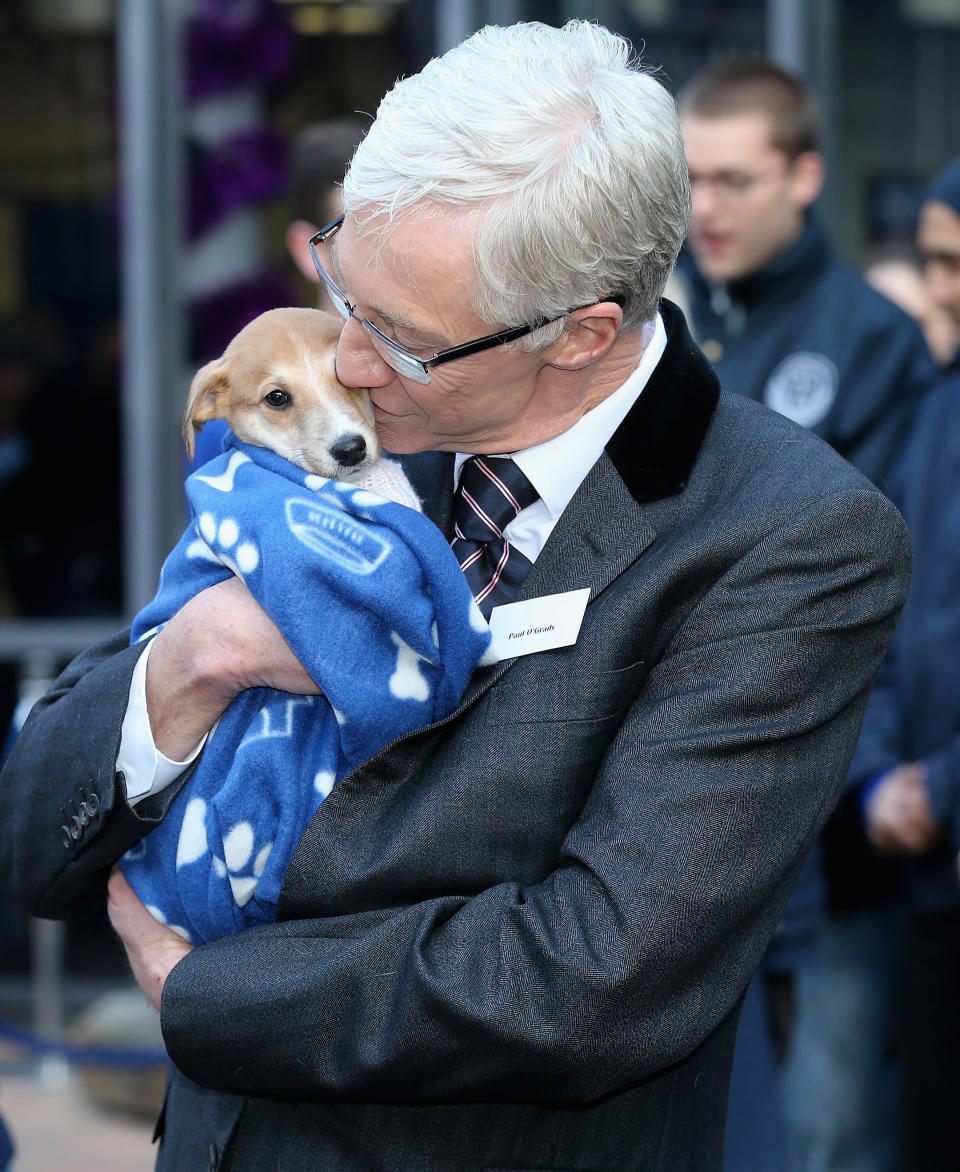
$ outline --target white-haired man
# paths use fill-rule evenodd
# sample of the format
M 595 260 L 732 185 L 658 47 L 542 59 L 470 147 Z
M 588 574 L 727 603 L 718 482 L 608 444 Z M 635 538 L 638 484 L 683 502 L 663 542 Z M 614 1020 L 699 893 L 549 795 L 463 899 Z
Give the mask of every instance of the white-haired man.
M 690 196 L 676 112 L 668 93 L 630 60 L 629 45 L 596 25 L 575 21 L 561 30 L 533 23 L 482 31 L 388 93 L 344 183 L 345 216 L 316 235 L 334 249 L 320 275 L 346 318 L 336 363 L 344 384 L 369 387 L 384 446 L 402 455 L 430 516 L 445 530 L 504 648 L 500 662 L 478 670 L 454 715 L 392 743 L 343 780 L 319 808 L 286 873 L 278 921 L 196 949 L 155 922 L 113 872 L 110 911 L 143 989 L 158 1008 L 174 1069 L 160 1126 L 160 1168 L 295 1169 L 719 1169 L 729 1066 L 739 1000 L 784 906 L 793 878 L 839 791 L 870 685 L 905 594 L 910 552 L 898 514 L 862 477 L 807 432 L 740 396 L 725 396 L 662 291 L 683 238 Z M 0 867 L 9 890 L 40 915 L 72 915 L 103 896 L 112 863 L 170 807 L 187 759 L 237 691 L 262 684 L 296 693 L 316 690 L 238 578 L 201 593 L 155 639 L 146 656 L 117 640 L 76 660 L 32 716 L 5 768 Z M 152 732 L 145 769 L 135 758 L 146 724 Z

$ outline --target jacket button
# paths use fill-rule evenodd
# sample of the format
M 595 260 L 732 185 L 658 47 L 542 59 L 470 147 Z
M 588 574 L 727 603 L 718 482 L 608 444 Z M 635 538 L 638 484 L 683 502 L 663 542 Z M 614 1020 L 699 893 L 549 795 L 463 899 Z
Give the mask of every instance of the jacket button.
M 218 1151 L 215 1143 L 211 1142 L 208 1149 L 209 1159 L 209 1166 L 210 1172 L 216 1172 L 218 1165 Z
M 74 815 L 70 820 L 69 829 L 69 834 L 74 841 L 78 841 L 83 833 L 83 826 L 78 816 Z
M 72 845 L 73 841 L 70 830 L 66 825 L 62 825 L 60 829 L 61 833 L 61 837 L 64 847 L 69 849 Z
M 86 803 L 87 809 L 91 818 L 96 817 L 100 809 L 100 804 L 98 796 L 95 794 L 91 794 L 86 799 Z

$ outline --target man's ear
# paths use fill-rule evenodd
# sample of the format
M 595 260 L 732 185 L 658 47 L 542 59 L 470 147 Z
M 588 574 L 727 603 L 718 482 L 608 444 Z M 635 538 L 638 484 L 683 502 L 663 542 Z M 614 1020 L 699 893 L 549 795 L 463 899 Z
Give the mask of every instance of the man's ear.
M 318 276 L 309 249 L 309 240 L 318 230 L 317 226 L 306 220 L 298 219 L 288 224 L 286 231 L 286 244 L 291 257 L 302 274 L 306 279 L 314 283 L 318 283 Z
M 575 311 L 567 316 L 563 333 L 554 346 L 550 348 L 550 365 L 566 369 L 581 369 L 600 359 L 610 350 L 622 328 L 623 314 L 621 306 L 611 301 L 604 301 Z
M 223 417 L 220 397 L 229 389 L 228 364 L 221 358 L 208 363 L 198 371 L 191 382 L 186 409 L 182 425 L 182 433 L 189 460 L 193 460 L 195 448 L 195 433 L 201 430 L 204 423 L 212 419 Z
M 806 151 L 797 156 L 791 163 L 791 188 L 794 202 L 798 208 L 805 209 L 814 203 L 822 192 L 825 175 L 823 156 L 817 151 Z

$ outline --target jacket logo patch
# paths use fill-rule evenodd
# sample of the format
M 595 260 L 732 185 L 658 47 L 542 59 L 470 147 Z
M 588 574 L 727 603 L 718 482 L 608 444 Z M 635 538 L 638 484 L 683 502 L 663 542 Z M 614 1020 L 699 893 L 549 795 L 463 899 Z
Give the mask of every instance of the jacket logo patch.
M 811 352 L 797 352 L 784 359 L 769 378 L 764 391 L 764 401 L 767 406 L 806 428 L 813 428 L 827 415 L 835 400 L 839 384 L 838 370 L 832 361 L 824 355 Z

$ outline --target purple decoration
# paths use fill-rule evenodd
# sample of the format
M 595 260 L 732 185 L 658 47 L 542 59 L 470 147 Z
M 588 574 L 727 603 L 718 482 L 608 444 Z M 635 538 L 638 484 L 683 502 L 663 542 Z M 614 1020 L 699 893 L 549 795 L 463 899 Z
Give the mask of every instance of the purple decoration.
M 194 11 L 185 31 L 185 94 L 188 102 L 269 85 L 291 76 L 295 43 L 287 12 L 270 0 L 194 0 Z M 289 184 L 286 141 L 268 128 L 253 128 L 210 145 L 191 144 L 188 167 L 187 230 L 190 241 L 199 238 L 232 211 L 272 198 L 283 192 Z M 269 309 L 299 303 L 300 294 L 282 268 L 273 268 L 220 288 L 193 302 L 190 307 L 190 357 L 198 364 L 219 356 L 235 334 L 256 316 Z
M 251 129 L 222 140 L 210 148 L 194 144 L 189 163 L 188 238 L 193 241 L 211 229 L 229 213 L 238 208 L 270 199 L 282 193 L 288 185 L 287 145 L 284 139 L 269 129 Z
M 259 0 L 204 0 L 197 15 L 188 22 L 186 37 L 186 95 L 189 101 L 246 88 L 253 84 L 263 84 L 278 81 L 289 75 L 293 59 L 294 43 L 287 14 L 275 4 Z
M 269 309 L 299 304 L 299 295 L 294 289 L 287 275 L 282 270 L 273 268 L 219 289 L 193 302 L 190 308 L 190 354 L 193 361 L 199 364 L 220 356 L 234 335 L 254 318 Z

